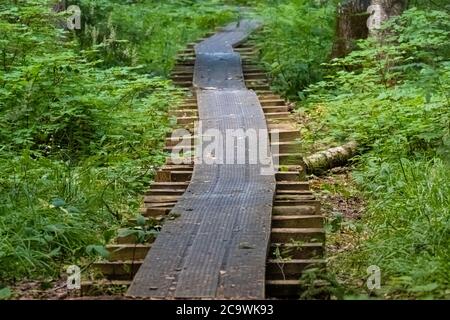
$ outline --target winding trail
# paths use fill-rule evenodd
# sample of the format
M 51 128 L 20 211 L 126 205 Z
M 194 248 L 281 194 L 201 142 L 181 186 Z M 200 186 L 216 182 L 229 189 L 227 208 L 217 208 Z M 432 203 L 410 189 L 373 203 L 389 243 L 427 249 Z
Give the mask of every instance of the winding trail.
M 276 180 L 271 162 L 272 156 L 267 154 L 255 164 L 247 156 L 241 159 L 242 155 L 225 146 L 222 152 L 218 150 L 209 156 L 215 160 L 211 165 L 196 160 L 190 185 L 170 213 L 177 218 L 165 224 L 134 278 L 127 292 L 128 296 L 144 298 L 243 299 L 265 299 L 265 275 L 271 226 L 272 205 L 274 200 Z M 240 55 L 232 48 L 245 40 L 251 32 L 259 27 L 256 21 L 244 20 L 229 25 L 211 37 L 196 45 L 195 49 L 196 57 L 193 81 L 199 109 L 199 118 L 202 128 L 199 136 L 210 129 L 219 130 L 224 138 L 227 130 L 254 130 L 267 133 L 267 125 L 263 110 L 256 94 L 245 86 Z M 225 156 L 231 153 L 234 161 L 225 163 Z M 200 139 L 202 148 L 210 143 Z M 249 142 L 244 153 L 249 154 Z M 268 162 L 270 171 L 266 171 Z

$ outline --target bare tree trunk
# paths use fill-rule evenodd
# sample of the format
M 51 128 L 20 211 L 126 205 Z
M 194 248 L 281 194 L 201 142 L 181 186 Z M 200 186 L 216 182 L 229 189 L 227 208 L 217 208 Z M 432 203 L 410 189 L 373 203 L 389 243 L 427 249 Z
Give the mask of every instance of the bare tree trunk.
M 336 36 L 336 40 L 333 47 L 332 58 L 342 57 L 349 53 L 354 47 L 355 40 L 367 38 L 368 34 L 375 34 L 377 29 L 381 23 L 393 16 L 400 15 L 407 7 L 407 0 L 348 0 L 341 3 L 338 7 L 337 13 Z
M 368 37 L 368 29 L 366 24 L 369 14 L 366 12 L 372 0 L 352 0 L 350 1 L 346 1 L 339 4 L 337 9 L 336 38 L 335 42 L 333 46 L 332 55 L 333 58 L 342 57 L 351 52 L 354 47 L 354 40 Z
M 64 12 L 66 9 L 66 1 L 64 0 L 53 1 L 52 8 L 53 12 L 58 13 Z M 61 18 L 59 18 L 55 24 L 56 27 L 64 29 L 66 26 L 65 19 Z
M 388 19 L 393 16 L 396 16 L 401 15 L 402 12 L 406 9 L 408 4 L 408 0 L 371 0 L 371 5 L 380 5 L 383 9 L 386 14 L 386 18 Z
M 64 0 L 60 0 L 62 1 L 56 1 L 53 5 L 53 11 L 58 13 L 66 10 L 66 1 Z
M 369 35 L 379 37 L 383 37 L 383 34 L 378 33 L 378 30 L 383 22 L 394 16 L 398 16 L 406 9 L 408 0 L 371 0 L 371 4 L 367 10 L 369 12 L 370 16 L 367 22 L 369 30 Z

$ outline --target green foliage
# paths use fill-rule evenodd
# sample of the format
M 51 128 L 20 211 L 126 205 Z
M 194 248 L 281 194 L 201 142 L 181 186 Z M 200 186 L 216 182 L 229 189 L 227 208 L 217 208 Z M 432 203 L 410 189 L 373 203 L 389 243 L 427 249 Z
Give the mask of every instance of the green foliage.
M 368 237 L 357 250 L 343 254 L 335 260 L 336 270 L 354 269 L 356 277 L 365 278 L 368 265 L 377 265 L 381 268 L 383 280 L 382 288 L 377 294 L 389 297 L 449 298 L 448 290 L 450 275 L 450 210 L 450 102 L 449 98 L 450 80 L 449 41 L 450 15 L 443 11 L 424 11 L 413 8 L 385 24 L 380 38 L 361 41 L 358 49 L 342 59 L 332 61 L 328 66 L 330 73 L 326 80 L 310 86 L 307 91 L 308 99 L 300 108 L 320 124 L 314 133 L 305 136 L 326 140 L 332 145 L 351 139 L 357 140 L 366 152 L 359 159 L 359 163 L 353 175 L 368 199 L 367 212 L 362 221 L 364 236 Z
M 390 30 L 381 42 L 372 39 L 360 42 L 360 50 L 355 51 L 345 58 L 334 61 L 327 66 L 335 71 L 324 81 L 311 86 L 308 90 L 309 98 L 307 106 L 315 106 L 326 100 L 326 106 L 311 112 L 325 119 L 328 127 L 333 127 L 332 131 L 322 131 L 320 135 L 332 135 L 337 142 L 352 138 L 385 154 L 389 154 L 397 159 L 399 155 L 411 156 L 417 153 L 443 153 L 448 141 L 449 119 L 448 121 L 449 104 L 448 96 L 450 67 L 448 56 L 450 47 L 448 43 L 450 22 L 446 13 L 435 11 L 428 12 L 411 9 L 398 18 L 391 21 L 385 28 Z
M 7 287 L 0 289 L 0 300 L 6 300 L 10 298 L 12 294 L 11 290 Z
M 418 8 L 425 10 L 433 9 L 434 10 L 445 10 L 449 11 L 450 10 L 450 6 L 447 0 L 409 0 L 408 3 L 409 8 L 417 7 Z
M 67 1 L 81 6 L 83 21 L 82 31 L 67 32 L 58 28 L 64 16 L 52 13 L 47 0 L 6 0 L 0 6 L 0 188 L 0 299 L 7 299 L 13 294 L 6 285 L 9 280 L 60 274 L 61 265 L 109 255 L 104 245 L 114 237 L 120 224 L 136 214 L 142 192 L 152 177 L 154 168 L 164 161 L 163 142 L 171 123 L 166 110 L 179 100 L 180 94 L 165 77 L 173 66 L 176 52 L 189 42 L 237 15 L 235 9 L 216 0 L 202 1 L 176 0 L 167 1 L 87 0 Z M 374 293 L 388 297 L 449 298 L 450 260 L 450 107 L 449 16 L 445 1 L 436 0 L 432 6 L 443 11 L 411 9 L 385 26 L 381 40 L 361 40 L 359 49 L 344 58 L 325 64 L 333 41 L 335 1 L 294 0 L 265 1 L 235 0 L 231 4 L 258 5 L 267 27 L 258 40 L 262 48 L 262 58 L 273 78 L 275 87 L 286 95 L 304 100 L 299 109 L 317 125 L 302 128 L 304 144 L 336 144 L 355 138 L 366 152 L 360 157 L 353 177 L 368 200 L 367 212 L 361 221 L 347 225 L 364 240 L 356 249 L 333 258 L 332 271 L 349 273 L 356 280 L 365 279 L 367 266 L 375 264 L 382 269 L 382 290 Z M 305 284 L 326 281 L 325 290 L 308 285 L 302 297 L 324 297 L 328 291 L 338 298 L 364 297 L 366 293 L 344 287 L 332 276 L 312 270 L 304 275 Z M 141 243 L 156 234 L 158 226 L 146 224 L 146 219 L 137 215 L 137 227 L 119 230 L 119 237 L 134 236 Z M 337 232 L 346 223 L 337 215 L 329 226 L 330 232 Z M 423 7 L 425 1 L 418 0 L 413 3 Z
M 110 255 L 109 251 L 103 246 L 101 245 L 88 245 L 86 248 L 86 252 L 89 254 L 96 256 L 97 255 L 102 257 L 103 258 L 108 258 Z
M 138 226 L 136 226 L 132 228 L 120 229 L 118 235 L 118 237 L 133 237 L 137 244 L 138 243 L 144 243 L 148 241 L 149 239 L 154 238 L 157 234 L 158 233 L 155 229 L 150 226 L 143 225 L 138 223 Z
M 334 26 L 335 6 L 333 0 L 322 4 L 313 0 L 296 0 L 294 1 L 283 1 L 279 4 L 271 6 L 263 6 L 260 11 L 264 18 L 266 27 L 259 40 L 262 51 L 261 57 L 272 77 L 274 88 L 291 97 L 303 98 L 302 88 L 321 79 L 324 69 L 320 64 L 326 61 L 331 50 L 334 32 Z
M 5 281 L 28 277 L 57 276 L 65 263 L 80 263 L 80 259 L 107 256 L 103 245 L 112 239 L 121 223 L 136 213 L 141 201 L 140 196 L 152 177 L 155 167 L 164 162 L 163 142 L 171 124 L 167 110 L 179 101 L 181 94 L 171 86 L 170 81 L 154 75 L 167 73 L 173 63 L 175 52 L 189 41 L 230 17 L 229 11 L 208 4 L 215 1 L 189 3 L 181 7 L 181 1 L 160 2 L 148 1 L 80 1 L 87 27 L 74 33 L 59 29 L 63 15 L 53 13 L 48 0 L 25 1 L 10 1 L 0 3 L 0 150 L 0 280 Z M 94 27 L 99 31 L 99 41 L 94 45 L 86 40 Z M 1 289 L 1 295 L 6 297 L 9 289 Z M 144 235 L 156 232 L 149 229 Z
M 366 184 L 366 192 L 370 194 L 372 199 L 366 218 L 367 226 L 372 230 L 370 239 L 363 248 L 368 260 L 382 269 L 385 281 L 385 290 L 387 294 L 398 294 L 409 295 L 423 298 L 432 297 L 440 298 L 449 297 L 449 292 L 444 291 L 450 287 L 450 232 L 450 165 L 437 159 L 428 161 L 424 160 L 412 160 L 400 159 L 398 163 L 384 162 L 374 166 L 371 161 L 375 160 L 370 157 L 361 169 L 365 171 L 356 173 L 356 179 Z
M 144 72 L 160 75 L 167 75 L 175 63 L 175 54 L 188 42 L 201 37 L 205 31 L 209 31 L 233 18 L 235 14 L 233 10 L 219 5 L 218 1 L 156 1 L 150 0 L 133 3 L 126 1 L 114 1 L 80 0 L 70 2 L 79 5 L 82 11 L 84 30 L 77 32 L 79 42 L 81 49 L 95 49 L 96 53 L 92 58 L 102 59 L 104 66 L 121 65 L 145 65 Z

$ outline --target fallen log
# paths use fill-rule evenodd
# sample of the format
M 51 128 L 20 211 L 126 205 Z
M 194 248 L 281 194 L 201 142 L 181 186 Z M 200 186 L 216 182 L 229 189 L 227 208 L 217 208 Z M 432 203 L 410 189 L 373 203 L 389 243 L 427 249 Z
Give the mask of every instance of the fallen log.
M 345 165 L 349 159 L 356 155 L 357 151 L 358 144 L 353 141 L 338 147 L 334 147 L 326 150 L 315 153 L 307 157 L 303 158 L 305 168 L 308 173 L 320 174 L 329 169 L 339 166 Z

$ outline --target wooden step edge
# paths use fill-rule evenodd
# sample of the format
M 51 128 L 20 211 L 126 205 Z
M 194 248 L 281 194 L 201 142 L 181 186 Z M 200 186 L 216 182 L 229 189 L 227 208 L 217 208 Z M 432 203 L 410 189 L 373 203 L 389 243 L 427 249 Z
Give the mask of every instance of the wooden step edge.
M 303 205 L 289 206 L 285 206 L 273 205 L 272 216 L 279 215 L 319 215 L 320 213 L 320 206 L 318 205 Z
M 301 293 L 300 291 L 304 283 L 297 279 L 295 280 L 266 280 L 265 284 L 266 290 L 266 298 L 291 299 L 298 299 Z M 326 286 L 328 283 L 322 280 L 317 280 L 312 283 L 316 287 Z
M 104 297 L 105 300 L 110 300 L 112 295 L 116 296 L 120 299 L 123 299 L 123 296 L 130 285 L 132 280 L 114 280 L 100 279 L 98 280 L 82 280 L 81 283 L 80 297 L 87 296 L 91 299 L 95 298 L 100 299 L 100 297 Z
M 144 259 L 151 247 L 151 244 L 110 244 L 105 247 L 109 252 L 108 261 L 112 261 L 135 260 Z
M 325 232 L 323 228 L 272 228 L 270 237 L 272 242 L 280 243 L 299 242 L 323 242 L 325 239 Z
M 272 228 L 278 229 L 287 228 L 323 228 L 324 224 L 324 215 L 285 215 L 287 216 L 279 215 L 273 215 L 272 218 Z

